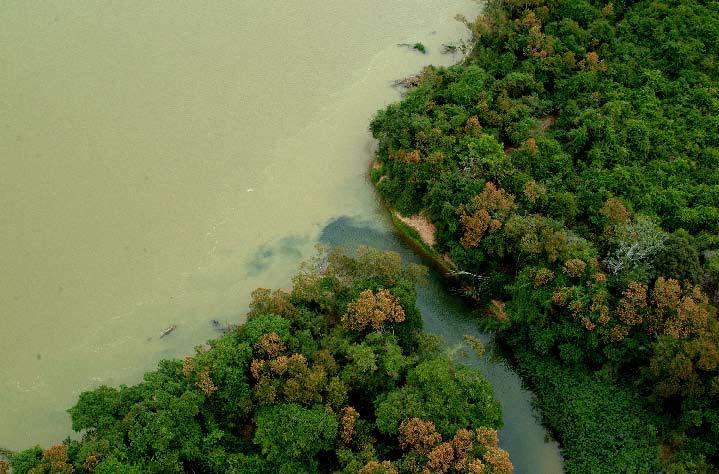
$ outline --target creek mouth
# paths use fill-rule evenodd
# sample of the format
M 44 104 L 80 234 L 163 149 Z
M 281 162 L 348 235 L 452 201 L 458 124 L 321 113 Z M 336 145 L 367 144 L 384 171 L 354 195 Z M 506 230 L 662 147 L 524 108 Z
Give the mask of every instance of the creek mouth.
M 500 446 L 509 452 L 516 474 L 554 474 L 563 472 L 563 462 L 558 443 L 551 440 L 532 404 L 533 394 L 523 386 L 520 378 L 512 369 L 506 360 L 488 353 L 480 357 L 469 350 L 456 352 L 455 357 L 458 362 L 479 368 L 492 385 L 496 397 L 502 405 L 504 426 L 500 432 Z M 437 270 L 430 268 L 426 283 L 417 288 L 417 305 L 422 314 L 425 331 L 440 336 L 445 349 L 452 351 L 462 345 L 465 335 L 477 337 L 486 345 L 491 343 L 492 336 L 479 330 L 477 324 L 478 315 L 459 295 L 452 292 L 446 280 Z M 323 228 L 319 239 L 322 244 L 352 249 L 362 245 L 398 252 L 406 263 L 418 263 L 427 265 L 392 227 L 391 219 L 386 213 L 378 211 L 373 220 L 344 216 L 332 220 Z

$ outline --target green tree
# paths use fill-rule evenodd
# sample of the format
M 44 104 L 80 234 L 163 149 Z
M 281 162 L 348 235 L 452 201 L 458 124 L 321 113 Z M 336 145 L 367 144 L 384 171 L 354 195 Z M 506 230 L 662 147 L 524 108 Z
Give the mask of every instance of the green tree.
M 477 372 L 463 367 L 456 367 L 447 358 L 437 357 L 421 363 L 408 373 L 406 386 L 377 398 L 377 426 L 380 431 L 392 435 L 397 435 L 401 421 L 411 418 L 420 418 L 433 422 L 441 434 L 446 437 L 452 437 L 458 429 L 484 426 L 497 428 L 501 426 L 501 408 L 493 398 L 491 385 Z
M 256 420 L 257 428 L 253 440 L 260 448 L 269 461 L 279 466 L 304 466 L 309 470 L 317 470 L 317 462 L 314 458 L 320 452 L 332 449 L 337 438 L 338 424 L 337 418 L 322 407 L 308 409 L 292 404 L 262 408 L 257 414 Z

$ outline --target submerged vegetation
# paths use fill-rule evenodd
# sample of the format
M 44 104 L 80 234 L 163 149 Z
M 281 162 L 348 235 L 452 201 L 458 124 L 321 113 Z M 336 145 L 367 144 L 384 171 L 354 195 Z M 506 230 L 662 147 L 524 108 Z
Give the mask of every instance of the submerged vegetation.
M 415 304 L 415 280 L 422 275 L 422 267 L 403 267 L 399 254 L 363 248 L 354 258 L 337 250 L 324 253 L 302 268 L 289 292 L 256 289 L 247 322 L 181 360 L 165 360 L 138 385 L 115 388 L 104 386 L 81 394 L 78 402 L 70 411 L 73 427 L 82 437 L 47 449 L 33 448 L 10 456 L 15 473 L 170 473 L 177 472 L 266 473 L 340 472 L 370 474 L 444 472 L 509 474 L 513 468 L 506 452 L 498 447 L 497 430 L 501 425 L 501 411 L 489 384 L 477 370 L 454 364 L 439 348 L 439 340 L 422 332 L 422 320 Z M 0 462 L 0 473 L 8 468 Z
M 464 273 L 475 276 L 465 290 L 491 317 L 482 322 L 493 327 L 512 352 L 519 369 L 536 392 L 545 420 L 562 442 L 567 472 L 711 472 L 719 467 L 719 256 L 719 2 L 692 0 L 646 0 L 626 2 L 595 0 L 494 0 L 472 27 L 475 45 L 462 65 L 424 70 L 419 86 L 377 115 L 370 128 L 380 144 L 373 179 L 386 202 L 405 216 L 421 214 L 437 228 L 434 251 L 447 257 Z

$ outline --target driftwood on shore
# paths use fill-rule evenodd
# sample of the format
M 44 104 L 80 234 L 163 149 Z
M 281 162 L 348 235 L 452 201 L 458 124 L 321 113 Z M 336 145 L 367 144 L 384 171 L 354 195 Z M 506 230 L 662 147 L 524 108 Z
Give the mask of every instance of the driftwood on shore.
M 215 319 L 212 319 L 211 322 L 212 325 L 215 330 L 218 331 L 223 334 L 230 332 L 234 326 L 228 323 L 223 324 L 219 321 Z
M 427 53 L 425 45 L 419 42 L 413 44 L 409 43 L 398 43 L 397 46 L 404 47 L 406 47 L 410 49 L 415 50 L 423 54 Z
M 422 73 L 410 76 L 400 79 L 393 81 L 393 86 L 398 87 L 402 87 L 406 89 L 409 89 L 417 87 L 421 84 L 422 78 Z
M 441 49 L 442 54 L 456 54 L 459 50 L 460 52 L 460 47 L 456 45 L 452 44 L 442 44 L 442 51 Z
M 456 271 L 450 272 L 450 276 L 454 277 L 458 279 L 461 277 L 471 277 L 471 281 L 476 284 L 476 283 L 484 281 L 489 280 L 489 277 L 481 274 L 477 274 L 470 272 L 462 270 L 458 270 Z

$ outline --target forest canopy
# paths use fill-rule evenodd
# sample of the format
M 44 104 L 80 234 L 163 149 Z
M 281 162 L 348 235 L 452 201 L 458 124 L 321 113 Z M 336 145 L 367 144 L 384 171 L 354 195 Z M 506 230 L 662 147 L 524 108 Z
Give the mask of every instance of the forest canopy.
M 462 64 L 448 68 L 426 68 L 419 85 L 401 101 L 378 113 L 370 127 L 379 144 L 373 178 L 384 199 L 404 216 L 421 214 L 437 228 L 435 251 L 451 259 L 462 273 L 482 276 L 466 283 L 467 294 L 489 310 L 482 323 L 496 328 L 512 349 L 521 370 L 537 391 L 544 416 L 562 441 L 568 472 L 656 472 L 660 461 L 667 472 L 707 472 L 719 467 L 719 326 L 716 309 L 719 298 L 719 2 L 692 0 L 599 1 L 595 0 L 493 0 L 476 22 L 467 22 L 474 35 L 473 49 Z M 619 414 L 627 405 L 638 411 L 637 422 L 620 430 L 606 410 Z M 585 391 L 599 384 L 622 400 L 608 406 Z M 584 401 L 572 407 L 551 401 L 565 392 Z M 587 425 L 565 423 L 566 418 L 585 419 Z
M 477 370 L 457 365 L 439 347 L 438 338 L 422 333 L 422 320 L 415 303 L 415 281 L 422 273 L 423 267 L 403 267 L 399 254 L 363 248 L 354 257 L 337 250 L 323 252 L 296 274 L 291 291 L 254 290 L 247 321 L 181 360 L 165 360 L 137 386 L 102 387 L 82 393 L 70 412 L 73 429 L 83 436 L 46 449 L 33 448 L 9 456 L 15 473 L 180 473 L 187 472 L 228 473 L 283 473 L 338 472 L 371 474 L 448 472 L 510 474 L 513 468 L 507 453 L 498 446 L 497 429 L 501 427 L 501 410 L 490 385 Z

